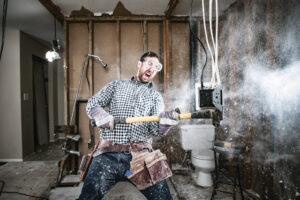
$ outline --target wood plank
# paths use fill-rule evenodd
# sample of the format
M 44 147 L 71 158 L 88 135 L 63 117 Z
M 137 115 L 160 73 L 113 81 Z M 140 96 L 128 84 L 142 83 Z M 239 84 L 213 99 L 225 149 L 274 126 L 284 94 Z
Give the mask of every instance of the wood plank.
M 69 92 L 69 99 L 68 103 L 69 109 L 69 114 L 71 114 L 79 81 L 83 63 L 86 55 L 89 51 L 89 42 L 88 23 L 69 23 L 69 61 L 68 72 L 69 84 L 68 88 Z M 85 99 L 89 98 L 88 85 L 85 76 L 85 71 L 84 71 L 78 97 L 78 99 Z M 74 116 L 73 119 L 74 121 Z
M 117 27 L 115 22 L 109 22 L 105 23 L 94 23 L 94 51 L 95 55 L 99 56 L 108 65 L 104 69 L 101 63 L 95 60 L 94 63 L 94 73 L 95 79 L 94 94 L 96 93 L 111 81 L 117 80 L 119 76 L 119 72 L 118 61 L 116 58 L 118 58 L 118 45 L 117 36 L 116 31 L 117 33 Z
M 160 56 L 162 43 L 161 45 L 161 31 L 160 29 L 161 23 L 153 22 L 155 23 L 147 23 L 147 43 L 148 49 L 146 50 L 152 51 L 156 53 Z M 163 70 L 157 74 L 154 78 L 153 80 L 155 89 L 161 92 L 163 91 L 163 85 L 162 78 L 160 81 L 160 78 L 163 74 Z M 162 63 L 162 60 L 161 61 Z
M 168 95 L 168 91 L 170 80 L 169 82 L 170 72 L 170 33 L 169 35 L 170 29 L 170 24 L 169 20 L 164 20 L 163 23 L 163 55 L 164 73 L 164 98 L 166 106 L 166 110 L 168 107 L 169 99 Z
M 121 43 L 120 38 L 121 40 L 120 27 L 120 20 L 118 20 L 116 24 L 117 28 L 116 26 L 117 29 L 116 34 L 116 39 L 117 45 L 116 43 L 117 53 L 117 59 L 118 75 L 118 80 L 122 79 L 121 78 Z
M 61 13 L 61 9 L 52 2 L 52 0 L 39 0 L 40 3 L 55 17 L 60 23 L 62 26 L 64 23 L 64 15 Z
M 89 90 L 89 96 L 91 96 L 93 95 L 94 87 L 94 75 L 93 71 L 94 67 L 94 60 L 96 59 L 90 58 L 89 58 L 90 60 L 88 68 L 88 76 L 90 85 Z M 93 49 L 94 43 L 94 36 L 93 23 L 90 19 L 88 27 L 89 37 L 89 54 L 94 54 L 94 47 Z
M 178 0 L 170 0 L 168 4 L 168 7 L 166 11 L 165 10 L 165 15 L 167 19 L 171 17 L 169 16 L 171 16 L 173 11 L 176 7 L 178 3 Z
M 131 77 L 136 75 L 137 71 L 137 62 L 139 61 L 140 57 L 143 53 L 143 43 L 142 26 L 142 22 L 133 22 L 129 23 L 123 22 L 121 24 L 121 80 L 126 80 L 131 78 Z
M 245 46 L 247 63 L 250 63 L 253 57 L 254 53 L 254 45 L 253 41 L 254 35 L 251 24 L 251 20 L 252 16 L 251 17 L 252 9 L 251 0 L 246 0 L 244 5 L 245 15 L 244 24 L 246 24 L 246 35 Z M 245 155 L 244 163 L 244 167 L 243 186 L 246 188 L 251 188 L 252 182 L 252 153 L 250 152 L 246 152 Z M 246 120 L 245 121 L 245 126 L 247 126 L 247 130 L 248 130 L 245 134 L 245 140 L 247 144 L 252 145 L 254 132 L 252 124 L 254 124 L 253 116 L 245 116 Z M 245 97 L 244 101 L 245 109 L 245 113 L 251 113 L 249 109 L 251 109 L 253 102 L 251 102 L 251 97 L 248 96 L 247 92 L 246 90 L 244 95 Z M 250 86 L 251 83 L 245 81 L 245 85 L 246 87 Z M 248 65 L 246 65 L 244 70 L 247 70 Z

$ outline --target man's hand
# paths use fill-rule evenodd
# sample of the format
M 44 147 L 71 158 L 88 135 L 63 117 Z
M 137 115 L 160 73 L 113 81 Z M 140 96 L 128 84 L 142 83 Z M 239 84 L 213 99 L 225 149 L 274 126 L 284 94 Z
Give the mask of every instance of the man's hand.
M 112 131 L 114 128 L 114 117 L 106 112 L 102 107 L 96 107 L 91 109 L 91 116 L 95 121 L 97 127 L 99 128 L 108 129 L 108 128 Z
M 167 134 L 169 130 L 170 130 L 172 126 L 177 125 L 179 121 L 179 113 L 175 111 L 170 111 L 168 112 L 163 112 L 159 114 L 160 122 L 159 120 L 158 132 L 163 135 Z
M 165 125 L 170 126 L 177 125 L 179 122 L 179 113 L 175 111 L 166 111 L 168 112 L 163 112 L 159 114 L 160 122 L 159 120 L 160 125 Z

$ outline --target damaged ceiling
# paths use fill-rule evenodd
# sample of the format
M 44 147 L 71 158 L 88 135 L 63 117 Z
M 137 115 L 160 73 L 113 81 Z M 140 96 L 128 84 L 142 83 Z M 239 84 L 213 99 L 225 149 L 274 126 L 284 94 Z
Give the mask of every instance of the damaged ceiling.
M 190 0 L 135 0 L 91 0 L 38 0 L 28 0 L 24 1 L 14 0 L 10 0 L 8 4 L 7 21 L 7 28 L 16 28 L 45 41 L 50 42 L 54 39 L 54 20 L 52 15 L 42 2 L 50 3 L 50 5 L 57 6 L 57 9 L 60 16 L 68 17 L 75 10 L 79 10 L 83 7 L 92 12 L 96 16 L 100 16 L 104 14 L 112 15 L 119 2 L 133 15 L 151 15 L 166 16 L 166 11 L 168 11 L 170 5 L 172 2 L 175 6 L 170 16 L 189 16 Z M 219 15 L 221 15 L 230 5 L 237 0 L 221 0 L 219 3 Z M 194 0 L 193 11 L 194 15 L 202 15 L 200 4 L 201 0 Z M 57 23 L 57 38 L 61 41 L 63 41 L 63 28 L 61 23 Z M 206 3 L 208 8 L 208 1 L 206 0 Z
M 52 0 L 52 2 L 60 8 L 63 15 L 67 17 L 69 16 L 73 10 L 79 10 L 83 7 L 93 12 L 95 16 L 100 16 L 104 14 L 112 14 L 118 3 L 121 2 L 125 7 L 128 10 L 135 15 L 155 15 L 164 16 L 166 12 L 169 8 L 169 6 L 173 1 L 176 6 L 172 12 L 172 16 L 187 16 L 189 13 L 190 4 L 190 0 L 178 0 L 176 4 L 176 0 L 150 0 L 152 1 L 146 0 L 100 0 L 102 1 L 94 0 L 71 0 L 73 1 L 65 0 Z M 219 15 L 223 13 L 223 11 L 227 9 L 232 3 L 237 0 L 220 0 L 219 3 Z M 201 8 L 200 6 L 201 0 L 194 0 L 194 9 Z M 209 1 L 205 0 L 207 9 L 208 12 L 208 2 Z M 197 11 L 197 15 L 202 15 L 202 12 Z

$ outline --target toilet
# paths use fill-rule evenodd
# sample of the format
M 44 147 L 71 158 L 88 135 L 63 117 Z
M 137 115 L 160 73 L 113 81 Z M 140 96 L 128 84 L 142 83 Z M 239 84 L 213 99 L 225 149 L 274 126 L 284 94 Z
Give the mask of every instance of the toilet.
M 192 150 L 191 155 L 192 163 L 195 168 L 195 173 L 192 175 L 197 185 L 204 187 L 209 187 L 213 185 L 211 173 L 215 167 L 214 157 L 214 153 L 211 149 L 212 145 L 215 135 L 215 129 L 213 125 L 209 124 L 199 124 L 195 125 L 180 125 L 180 137 L 181 145 L 184 150 Z

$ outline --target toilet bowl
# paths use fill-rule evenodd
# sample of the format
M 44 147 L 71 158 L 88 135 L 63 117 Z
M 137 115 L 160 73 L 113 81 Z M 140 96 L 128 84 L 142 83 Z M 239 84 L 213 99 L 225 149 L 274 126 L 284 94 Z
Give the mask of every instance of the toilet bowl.
M 197 185 L 204 187 L 209 187 L 213 185 L 213 183 L 211 173 L 215 168 L 214 155 L 213 151 L 208 149 L 203 149 L 201 150 L 192 150 L 192 163 L 195 168 L 195 172 L 193 176 L 195 181 Z
M 209 187 L 213 185 L 211 174 L 215 167 L 214 158 L 214 153 L 211 149 L 213 140 L 214 140 L 215 130 L 214 126 L 209 124 L 203 124 L 199 125 L 183 125 L 179 128 L 181 129 L 180 136 L 181 145 L 184 150 L 192 150 L 192 163 L 195 168 L 195 172 L 193 175 L 195 181 L 197 185 L 204 187 Z

